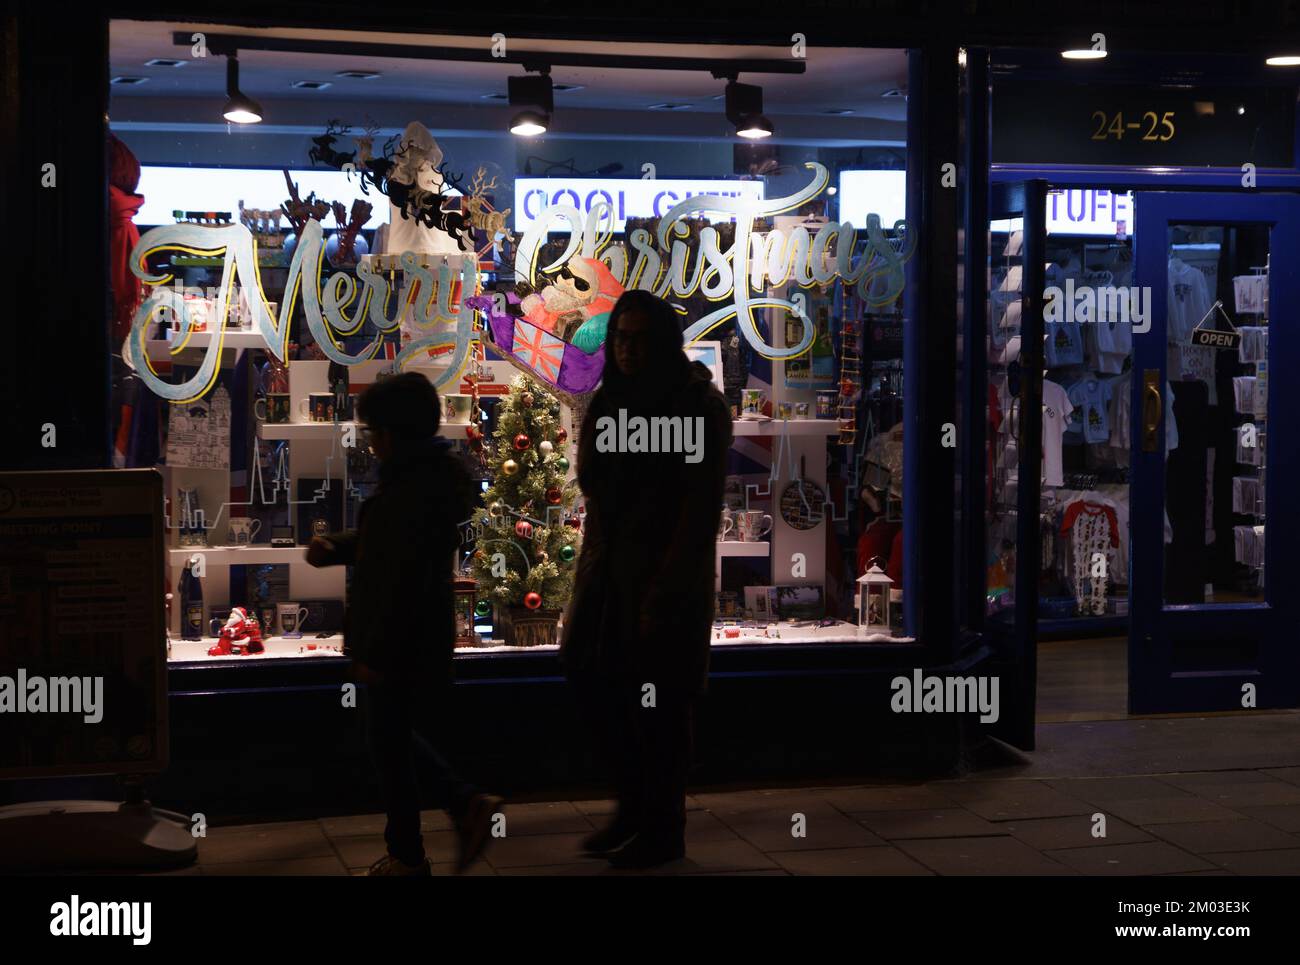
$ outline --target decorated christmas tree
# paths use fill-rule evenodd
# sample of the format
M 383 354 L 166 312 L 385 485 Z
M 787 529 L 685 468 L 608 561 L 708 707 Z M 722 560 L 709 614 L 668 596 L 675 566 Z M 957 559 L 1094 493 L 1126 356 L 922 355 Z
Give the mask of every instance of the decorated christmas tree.
M 567 432 L 560 423 L 560 402 L 526 374 L 514 378 L 509 393 L 500 401 L 491 460 L 495 480 L 484 496 L 484 507 L 474 511 L 480 530 L 472 565 L 480 602 L 495 605 L 497 623 L 510 636 L 512 621 L 530 613 L 551 617 L 550 638 L 554 638 L 554 618 L 571 597 L 580 536 L 572 510 L 578 491 L 576 484 L 565 480 L 569 469 Z

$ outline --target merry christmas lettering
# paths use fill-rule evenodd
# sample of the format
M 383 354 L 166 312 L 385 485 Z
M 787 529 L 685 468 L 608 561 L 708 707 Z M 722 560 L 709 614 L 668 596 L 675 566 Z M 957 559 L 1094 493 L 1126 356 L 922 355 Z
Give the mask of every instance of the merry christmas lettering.
M 732 318 L 755 351 L 771 359 L 789 359 L 807 352 L 815 335 L 801 292 L 784 299 L 750 294 L 791 282 L 802 288 L 838 282 L 853 289 L 869 308 L 897 300 L 905 285 L 904 266 L 916 249 L 917 237 L 904 220 L 895 224 L 898 246 L 884 233 L 877 215 L 867 215 L 865 247 L 855 256 L 857 229 L 849 222 L 825 222 L 811 236 L 806 226 L 755 234 L 754 220 L 790 211 L 820 195 L 829 182 L 829 170 L 812 161 L 813 181 L 795 194 L 773 200 L 702 194 L 682 201 L 664 213 L 654 240 L 645 229 L 633 229 L 624 244 L 610 244 L 614 223 L 612 206 L 598 201 L 585 216 L 574 206 L 551 205 L 522 239 L 516 260 L 518 278 L 533 283 L 538 253 L 553 224 L 564 223 L 571 234 L 563 255 L 541 272 L 555 271 L 574 256 L 601 259 L 627 288 L 647 289 L 667 299 L 691 297 L 698 289 L 708 300 L 725 303 L 690 325 L 683 335 L 688 344 Z M 362 262 L 353 276 L 341 271 L 324 280 L 321 276 L 325 240 L 320 222 L 308 220 L 295 246 L 278 318 L 273 317 L 262 287 L 254 238 L 247 226 L 165 225 L 144 233 L 131 256 L 131 269 L 151 291 L 137 312 L 122 355 L 155 394 L 179 404 L 203 397 L 216 381 L 235 284 L 248 290 L 253 327 L 274 357 L 284 362 L 295 305 L 300 296 L 309 331 L 328 359 L 348 366 L 375 358 L 386 334 L 398 328 L 407 303 L 397 296 L 401 286 Z M 410 325 L 421 334 L 407 342 L 393 364 L 398 369 L 419 356 L 447 355 L 449 364 L 435 383 L 440 388 L 456 379 L 466 363 L 475 333 L 474 308 L 463 298 L 453 306 L 456 289 L 471 293 L 478 289 L 474 258 L 445 259 L 434 271 L 409 251 L 399 259 L 407 281 L 418 281 L 420 295 L 411 306 Z M 169 274 L 152 274 L 145 266 L 146 257 L 166 251 L 225 258 L 212 312 L 200 312 Z M 166 382 L 152 367 L 147 350 L 148 332 L 170 313 L 178 329 L 170 351 L 179 354 L 205 321 L 212 335 L 195 375 L 179 383 Z M 755 308 L 785 311 L 802 321 L 802 333 L 794 345 L 769 345 L 754 316 Z M 723 250 L 716 227 L 701 229 L 697 257 L 683 239 L 689 235 L 688 217 L 706 213 L 722 214 L 735 222 L 735 241 Z M 340 338 L 356 335 L 369 320 L 375 331 L 368 346 L 354 355 L 343 350 Z
M 295 304 L 300 296 L 309 331 L 328 359 L 350 366 L 375 357 L 386 333 L 397 330 L 405 306 L 387 277 L 363 263 L 357 266 L 356 277 L 341 271 L 323 281 L 321 272 L 325 241 L 321 224 L 311 219 L 304 227 L 293 254 L 278 319 L 273 317 L 262 287 L 253 235 L 243 224 L 210 227 L 188 224 L 165 225 L 143 234 L 131 257 L 131 269 L 151 290 L 136 314 L 122 354 L 153 393 L 176 403 L 185 403 L 204 396 L 216 380 L 234 285 L 246 288 L 253 326 L 274 358 L 285 361 Z M 419 281 L 422 295 L 412 303 L 411 326 L 422 334 L 408 342 L 393 364 L 399 369 L 416 356 L 450 351 L 449 366 L 436 383 L 439 387 L 457 377 L 468 357 L 475 312 L 467 304 L 452 305 L 457 279 L 465 291 L 474 292 L 478 276 L 473 257 L 460 258 L 459 270 L 447 259 L 434 271 L 409 252 L 399 258 L 407 279 Z M 186 289 L 171 285 L 172 275 L 154 275 L 145 268 L 144 258 L 162 251 L 225 257 L 214 309 L 208 316 L 186 300 Z M 196 373 L 181 383 L 166 382 L 151 366 L 146 343 L 151 328 L 170 313 L 178 325 L 171 354 L 182 351 L 205 319 L 212 335 Z M 367 347 L 354 355 L 343 350 L 339 338 L 357 334 L 368 320 L 376 331 Z M 450 331 L 435 329 L 448 323 L 454 326 Z
M 805 310 L 806 300 L 797 293 L 788 299 L 750 295 L 789 282 L 804 288 L 840 280 L 871 308 L 889 304 L 899 297 L 905 284 L 904 265 L 915 251 L 917 238 L 904 220 L 894 225 L 901 244 L 897 248 L 883 232 L 878 215 L 867 215 L 865 248 L 854 258 L 858 230 L 849 222 L 822 223 L 811 237 L 806 226 L 757 234 L 752 230 L 756 219 L 793 210 L 821 194 L 829 182 L 829 170 L 819 163 L 808 162 L 814 178 L 806 187 L 788 197 L 765 199 L 701 194 L 676 204 L 661 217 L 655 239 L 643 228 L 630 231 L 625 244 L 610 244 L 616 218 L 613 206 L 597 201 L 585 215 L 574 206 L 551 205 L 522 237 L 516 262 L 518 279 L 537 285 L 537 255 L 552 230 L 569 231 L 569 241 L 562 255 L 540 272 L 553 272 L 574 256 L 602 260 L 624 287 L 648 290 L 667 299 L 692 297 L 699 290 L 708 300 L 728 302 L 692 324 L 683 335 L 689 344 L 733 317 L 754 350 L 771 359 L 788 359 L 805 353 L 816 335 Z M 795 344 L 779 348 L 767 343 L 754 318 L 753 309 L 781 309 L 802 320 L 802 335 Z M 722 214 L 735 221 L 734 243 L 722 250 L 718 230 L 710 225 L 700 230 L 697 258 L 684 240 L 690 233 L 687 218 L 706 213 Z

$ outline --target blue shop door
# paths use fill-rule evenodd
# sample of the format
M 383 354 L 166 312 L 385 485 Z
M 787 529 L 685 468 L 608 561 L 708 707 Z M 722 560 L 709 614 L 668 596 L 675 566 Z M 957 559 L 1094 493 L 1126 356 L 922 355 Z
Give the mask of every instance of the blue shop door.
M 1294 195 L 1150 192 L 1136 196 L 1136 286 L 1150 291 L 1150 329 L 1135 324 L 1130 426 L 1132 477 L 1130 581 L 1129 706 L 1133 713 L 1214 711 L 1296 706 L 1300 681 L 1300 583 L 1300 513 L 1293 502 L 1300 489 L 1300 376 L 1300 198 Z
M 986 414 L 973 437 L 983 440 L 971 475 L 979 507 L 970 516 L 983 522 L 982 540 L 976 535 L 978 573 L 973 579 L 985 586 L 984 624 L 994 657 L 993 672 L 1000 678 L 1001 708 L 999 720 L 988 728 L 993 735 L 1021 749 L 1033 750 L 1035 740 L 1038 579 L 1041 556 L 1040 517 L 1042 449 L 1043 359 L 1047 184 L 1043 179 L 992 185 L 989 204 L 987 332 L 972 340 L 982 351 L 973 368 L 979 375 L 980 414 Z

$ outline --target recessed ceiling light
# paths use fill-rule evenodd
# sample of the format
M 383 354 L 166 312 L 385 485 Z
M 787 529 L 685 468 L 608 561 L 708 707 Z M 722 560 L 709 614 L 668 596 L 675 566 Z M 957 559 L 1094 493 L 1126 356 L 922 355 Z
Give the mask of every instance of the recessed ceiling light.
M 1084 48 L 1078 48 L 1074 49 L 1061 50 L 1061 55 L 1064 59 L 1079 60 L 1095 60 L 1104 59 L 1107 55 L 1107 51 L 1102 49 Z
M 552 88 L 553 92 L 562 93 L 566 93 L 584 89 L 584 85 L 557 83 L 553 83 Z
M 154 58 L 145 62 L 144 66 L 151 67 L 161 67 L 176 68 L 185 66 L 187 61 L 165 58 Z
M 148 78 L 135 76 L 116 76 L 111 79 L 110 83 L 114 85 L 138 85 L 147 82 Z
M 507 93 L 497 92 L 490 93 L 481 95 L 481 99 L 498 100 L 504 101 L 508 99 Z
M 647 110 L 670 111 L 675 111 L 689 109 L 691 105 L 686 103 L 662 102 L 662 103 L 653 104 L 648 106 Z
M 1279 67 L 1300 66 L 1300 55 L 1277 55 L 1266 58 L 1266 65 Z
M 336 73 L 336 77 L 361 80 L 368 80 L 377 78 L 381 76 L 380 72 L 364 70 L 344 70 Z
M 902 98 L 906 98 L 907 94 L 906 90 L 901 88 L 891 88 L 882 92 L 880 96 L 883 98 L 893 98 L 897 97 Z
M 854 109 L 838 108 L 832 108 L 822 111 L 823 114 L 836 116 L 849 115 L 854 113 Z
M 296 81 L 291 84 L 293 88 L 309 90 L 320 90 L 331 86 L 330 82 L 325 82 L 303 80 Z

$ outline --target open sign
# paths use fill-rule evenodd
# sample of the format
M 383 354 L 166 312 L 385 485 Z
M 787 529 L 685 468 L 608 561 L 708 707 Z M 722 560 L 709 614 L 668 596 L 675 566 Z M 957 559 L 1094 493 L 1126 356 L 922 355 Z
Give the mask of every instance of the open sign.
M 1208 347 L 1220 350 L 1237 350 L 1241 339 L 1240 333 L 1223 331 L 1211 329 L 1195 329 L 1191 334 L 1191 343 L 1195 346 Z

